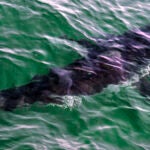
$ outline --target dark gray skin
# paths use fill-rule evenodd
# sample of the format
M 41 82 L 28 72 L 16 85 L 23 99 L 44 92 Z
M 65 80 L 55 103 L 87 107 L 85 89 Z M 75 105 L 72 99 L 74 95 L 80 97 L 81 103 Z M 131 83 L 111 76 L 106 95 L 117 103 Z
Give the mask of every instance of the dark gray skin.
M 67 66 L 62 68 L 52 68 L 47 75 L 36 76 L 32 79 L 30 83 L 19 87 L 1 91 L 0 94 L 0 107 L 5 110 L 11 110 L 26 103 L 31 104 L 37 101 L 40 101 L 44 103 L 53 103 L 62 104 L 63 102 L 60 96 L 69 95 L 89 95 L 100 92 L 104 88 L 111 84 L 118 84 L 130 78 L 135 73 L 139 73 L 140 68 L 147 65 L 147 60 L 150 59 L 150 26 L 148 26 L 143 28 L 131 31 L 126 32 L 122 35 L 116 36 L 112 36 L 108 38 L 104 39 L 96 39 L 92 42 L 84 40 L 76 41 L 82 46 L 87 48 L 88 53 L 87 57 L 79 59 Z M 148 85 L 147 82 L 143 85 L 142 83 L 139 89 L 142 89 Z

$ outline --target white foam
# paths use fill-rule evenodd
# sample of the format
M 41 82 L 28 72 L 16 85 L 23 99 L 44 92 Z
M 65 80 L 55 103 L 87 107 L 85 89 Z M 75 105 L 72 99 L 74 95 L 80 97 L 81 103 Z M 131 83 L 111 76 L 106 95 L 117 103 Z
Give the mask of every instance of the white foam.
M 81 104 L 82 100 L 83 99 L 79 96 L 71 96 L 65 95 L 67 96 L 63 96 L 64 102 L 66 107 L 73 108 L 71 107 L 79 106 Z

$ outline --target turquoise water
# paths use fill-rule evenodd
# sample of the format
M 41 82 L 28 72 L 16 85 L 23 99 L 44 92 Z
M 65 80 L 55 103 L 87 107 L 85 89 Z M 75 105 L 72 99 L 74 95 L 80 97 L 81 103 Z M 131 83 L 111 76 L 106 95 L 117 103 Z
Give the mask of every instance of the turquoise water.
M 22 85 L 29 82 L 32 77 L 36 74 L 46 74 L 50 67 L 60 66 L 64 66 L 85 55 L 86 51 L 83 47 L 72 41 L 68 41 L 61 37 L 76 39 L 90 39 L 94 37 L 103 37 L 110 34 L 121 34 L 129 29 L 137 27 L 138 28 L 145 25 L 150 24 L 150 4 L 149 0 L 135 0 L 131 1 L 127 0 L 112 0 L 108 1 L 90 0 L 83 1 L 77 0 L 25 0 L 0 0 L 0 45 L 0 89 L 5 89 L 16 86 Z M 91 96 L 71 97 L 73 98 L 66 97 L 66 105 L 60 107 L 52 104 L 46 105 L 34 104 L 28 107 L 15 109 L 13 112 L 6 112 L 0 109 L 0 150 L 80 150 L 150 150 L 150 103 L 143 98 L 131 85 L 111 85 L 102 92 Z

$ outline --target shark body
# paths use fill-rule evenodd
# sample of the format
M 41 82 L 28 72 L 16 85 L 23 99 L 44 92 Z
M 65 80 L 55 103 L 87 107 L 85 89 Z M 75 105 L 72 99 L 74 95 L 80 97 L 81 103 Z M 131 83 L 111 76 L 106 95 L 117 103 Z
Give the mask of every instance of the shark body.
M 33 78 L 28 84 L 22 86 L 4 90 L 0 91 L 0 107 L 5 110 L 11 110 L 26 103 L 31 104 L 37 101 L 40 101 L 44 103 L 55 103 L 62 104 L 61 96 L 68 95 L 89 95 L 97 93 L 102 91 L 107 85 L 112 84 L 118 84 L 131 78 L 134 73 L 139 73 L 140 68 L 146 66 L 150 58 L 150 26 L 146 26 L 146 27 L 125 32 L 123 35 L 112 36 L 105 39 L 94 39 L 91 43 L 91 41 L 84 40 L 74 41 L 86 48 L 88 53 L 86 57 L 77 60 L 66 66 L 62 68 L 51 68 L 48 74 L 44 75 L 38 75 Z M 141 91 L 146 91 L 147 86 L 150 85 L 143 79 L 140 87 Z M 52 95 L 57 95 L 57 97 L 53 97 Z M 149 92 L 145 93 L 148 94 Z

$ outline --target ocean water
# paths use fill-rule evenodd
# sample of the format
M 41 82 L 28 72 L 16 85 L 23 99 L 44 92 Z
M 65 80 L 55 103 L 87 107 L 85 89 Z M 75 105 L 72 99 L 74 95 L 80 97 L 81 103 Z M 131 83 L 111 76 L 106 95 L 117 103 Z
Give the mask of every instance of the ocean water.
M 6 89 L 11 87 L 18 86 L 28 83 L 35 74 L 46 74 L 51 67 L 62 67 L 87 54 L 86 50 L 75 42 L 64 39 L 67 38 L 78 40 L 83 39 L 90 39 L 98 37 L 102 37 L 112 34 L 118 35 L 132 28 L 138 28 L 150 24 L 150 0 L 108 0 L 88 0 L 84 1 L 78 0 L 1 0 L 0 3 L 0 84 L 0 89 Z M 0 150 L 150 150 L 150 102 L 143 97 L 129 84 L 123 85 L 110 85 L 100 93 L 90 96 L 65 97 L 67 103 L 63 106 L 59 106 L 51 104 L 45 105 L 35 104 L 25 107 L 16 109 L 12 112 L 7 112 L 0 109 Z

